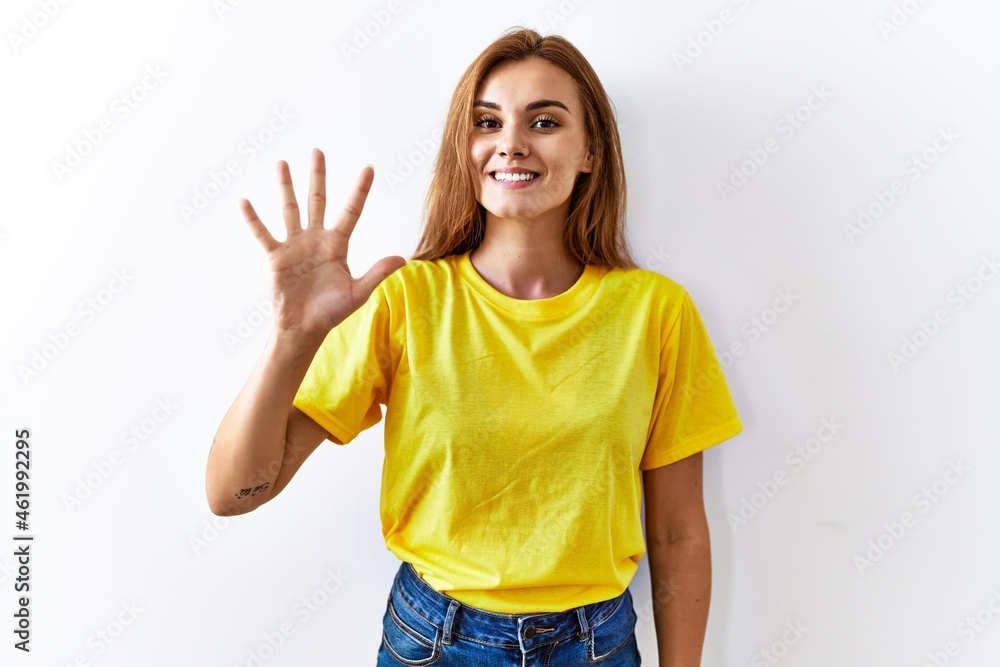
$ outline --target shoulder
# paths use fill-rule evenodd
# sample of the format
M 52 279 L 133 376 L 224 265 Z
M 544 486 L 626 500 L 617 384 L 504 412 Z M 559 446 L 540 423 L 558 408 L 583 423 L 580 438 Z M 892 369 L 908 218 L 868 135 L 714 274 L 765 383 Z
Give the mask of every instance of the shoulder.
M 381 284 L 389 300 L 404 298 L 409 293 L 426 295 L 438 289 L 443 289 L 452 284 L 454 276 L 457 272 L 457 255 L 451 255 L 446 257 L 434 260 L 422 260 L 408 259 L 406 264 L 389 275 Z
M 611 268 L 604 274 L 602 281 L 609 295 L 626 303 L 634 305 L 640 302 L 649 304 L 653 309 L 668 312 L 677 312 L 689 296 L 684 286 L 676 280 L 655 271 L 643 268 Z

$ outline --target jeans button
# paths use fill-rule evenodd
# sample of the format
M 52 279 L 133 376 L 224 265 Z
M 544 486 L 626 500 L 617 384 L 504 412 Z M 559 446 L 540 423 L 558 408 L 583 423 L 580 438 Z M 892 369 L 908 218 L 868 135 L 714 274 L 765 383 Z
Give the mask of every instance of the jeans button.
M 534 626 L 529 626 L 525 631 L 524 635 L 526 639 L 530 639 L 534 637 L 536 633 L 536 630 Z

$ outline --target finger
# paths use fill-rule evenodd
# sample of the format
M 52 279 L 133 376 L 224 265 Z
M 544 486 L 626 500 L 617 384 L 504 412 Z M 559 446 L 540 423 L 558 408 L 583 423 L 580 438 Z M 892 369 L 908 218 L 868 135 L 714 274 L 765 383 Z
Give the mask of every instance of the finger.
M 374 171 L 371 165 L 367 165 L 362 171 L 358 178 L 341 214 L 334 225 L 333 230 L 341 234 L 346 238 L 352 233 L 361 214 L 374 178 Z
M 282 160 L 278 162 L 277 168 L 279 184 L 282 200 L 282 211 L 287 232 L 289 236 L 296 234 L 302 231 L 300 220 L 299 209 L 294 194 L 288 163 Z
M 324 216 L 326 201 L 326 187 L 325 183 L 326 171 L 324 154 L 317 148 L 312 151 L 312 167 L 308 205 L 308 226 L 322 229 L 324 224 Z
M 276 241 L 259 218 L 249 201 L 245 199 L 240 199 L 239 204 L 244 217 L 254 235 L 268 253 L 275 248 L 280 247 L 280 243 Z
M 406 259 L 400 256 L 390 256 L 381 259 L 373 265 L 365 275 L 360 278 L 355 280 L 361 291 L 362 303 L 366 300 L 378 285 L 386 278 L 398 269 L 407 264 Z

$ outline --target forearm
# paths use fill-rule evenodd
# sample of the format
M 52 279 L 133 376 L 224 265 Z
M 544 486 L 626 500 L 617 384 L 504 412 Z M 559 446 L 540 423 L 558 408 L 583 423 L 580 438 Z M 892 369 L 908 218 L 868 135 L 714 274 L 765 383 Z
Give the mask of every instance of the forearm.
M 250 511 L 267 500 L 274 490 L 270 488 L 278 475 L 285 452 L 286 430 L 290 408 L 296 392 L 320 344 L 314 340 L 301 340 L 278 336 L 273 331 L 264 350 L 249 378 L 223 419 L 209 453 L 206 487 L 211 506 L 216 513 L 237 514 Z M 269 488 L 253 498 L 241 498 L 234 503 L 234 494 L 247 487 L 255 488 L 266 484 Z
M 660 667 L 700 667 L 709 609 L 711 590 L 711 559 L 710 540 L 707 534 L 682 539 L 650 548 L 649 561 L 654 616 Z

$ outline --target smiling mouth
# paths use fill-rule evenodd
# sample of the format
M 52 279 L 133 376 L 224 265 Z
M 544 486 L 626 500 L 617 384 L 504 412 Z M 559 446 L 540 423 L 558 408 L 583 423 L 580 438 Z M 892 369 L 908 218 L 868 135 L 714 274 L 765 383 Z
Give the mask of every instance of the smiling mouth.
M 522 173 L 500 172 L 492 172 L 490 177 L 499 182 L 524 182 L 534 180 L 538 175 L 534 173 Z

